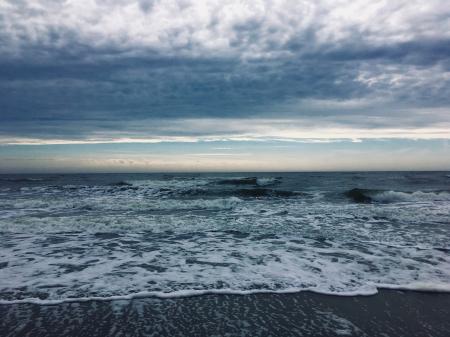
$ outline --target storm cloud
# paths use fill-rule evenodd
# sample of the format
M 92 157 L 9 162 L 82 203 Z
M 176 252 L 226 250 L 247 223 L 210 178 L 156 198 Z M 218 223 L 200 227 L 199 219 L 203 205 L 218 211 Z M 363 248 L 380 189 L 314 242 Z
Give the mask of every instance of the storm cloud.
M 178 0 L 169 1 L 95 0 L 71 1 L 35 0 L 7 0 L 0 3 L 0 142 L 5 143 L 72 141 L 154 140 L 175 139 L 182 140 L 244 138 L 258 139 L 347 138 L 361 137 L 450 138 L 450 8 L 447 1 L 284 1 L 200 1 Z

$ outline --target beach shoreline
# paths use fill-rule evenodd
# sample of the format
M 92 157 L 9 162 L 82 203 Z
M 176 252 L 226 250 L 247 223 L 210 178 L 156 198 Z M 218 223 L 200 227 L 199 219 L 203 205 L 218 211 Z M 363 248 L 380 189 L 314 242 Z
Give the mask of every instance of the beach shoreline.
M 1 328 L 1 336 L 142 336 L 146 335 L 165 336 L 315 336 L 447 336 L 450 331 L 450 293 L 390 290 L 380 290 L 378 294 L 367 296 L 343 296 L 325 295 L 306 291 L 288 294 L 262 294 L 240 295 L 210 294 L 198 296 L 164 299 L 151 297 L 125 300 L 73 302 L 50 305 L 27 304 L 0 304 Z

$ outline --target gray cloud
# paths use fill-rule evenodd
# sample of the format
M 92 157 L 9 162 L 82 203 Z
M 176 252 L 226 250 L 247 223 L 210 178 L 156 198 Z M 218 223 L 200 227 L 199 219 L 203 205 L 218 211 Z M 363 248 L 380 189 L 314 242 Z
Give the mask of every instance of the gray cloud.
M 138 136 L 159 134 L 164 131 L 167 136 L 201 133 L 199 129 L 171 131 L 166 125 L 171 120 L 204 119 L 293 119 L 317 126 L 337 125 L 352 128 L 379 128 L 448 127 L 450 103 L 450 10 L 444 1 L 403 1 L 374 3 L 366 1 L 258 1 L 248 4 L 240 2 L 150 1 L 124 1 L 116 0 L 64 2 L 47 0 L 32 1 L 14 0 L 0 3 L 0 137 L 10 137 L 67 139 L 84 139 L 99 134 Z

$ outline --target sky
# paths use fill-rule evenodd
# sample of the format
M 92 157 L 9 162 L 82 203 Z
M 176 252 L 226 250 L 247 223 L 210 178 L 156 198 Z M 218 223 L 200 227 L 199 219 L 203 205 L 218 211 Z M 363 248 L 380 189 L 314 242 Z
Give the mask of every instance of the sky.
M 329 0 L 257 0 L 251 1 L 133 0 L 0 0 L 0 173 L 41 172 L 258 171 L 413 170 L 450 170 L 450 7 L 447 0 L 409 1 Z

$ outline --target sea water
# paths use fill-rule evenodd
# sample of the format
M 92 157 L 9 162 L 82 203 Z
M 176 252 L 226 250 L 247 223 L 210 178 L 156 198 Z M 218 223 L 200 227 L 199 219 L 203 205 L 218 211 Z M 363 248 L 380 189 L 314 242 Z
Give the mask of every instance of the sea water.
M 446 172 L 351 172 L 345 173 L 126 174 L 44 175 L 0 175 L 0 304 L 24 302 L 47 304 L 95 299 L 108 300 L 150 296 L 171 297 L 218 293 L 242 294 L 272 292 L 295 292 L 307 290 L 327 294 L 344 295 L 375 294 L 379 288 L 409 289 L 450 292 L 450 174 Z

